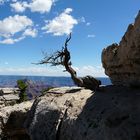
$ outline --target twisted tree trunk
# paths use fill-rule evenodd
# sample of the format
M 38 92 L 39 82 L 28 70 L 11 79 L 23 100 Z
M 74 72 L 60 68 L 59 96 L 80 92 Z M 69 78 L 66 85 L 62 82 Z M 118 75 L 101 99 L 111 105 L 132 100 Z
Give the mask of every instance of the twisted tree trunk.
M 45 58 L 38 64 L 51 64 L 53 66 L 61 65 L 65 67 L 66 70 L 65 71 L 69 72 L 73 81 L 76 85 L 80 87 L 84 87 L 92 90 L 96 90 L 99 86 L 101 83 L 101 81 L 94 78 L 95 77 L 90 76 L 82 77 L 84 78 L 77 77 L 77 75 L 76 71 L 72 68 L 72 64 L 70 60 L 71 59 L 70 52 L 69 52 L 67 47 L 68 43 L 69 42 L 71 38 L 71 33 L 68 38 L 67 38 L 65 42 L 65 46 L 63 47 L 61 51 L 58 51 L 54 53 L 55 54 L 49 56 L 45 56 Z

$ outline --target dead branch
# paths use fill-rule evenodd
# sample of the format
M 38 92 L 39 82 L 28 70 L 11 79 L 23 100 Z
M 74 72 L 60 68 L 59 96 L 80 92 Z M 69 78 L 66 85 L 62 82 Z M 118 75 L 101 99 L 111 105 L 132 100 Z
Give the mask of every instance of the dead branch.
M 61 65 L 65 67 L 65 70 L 63 71 L 66 71 L 70 73 L 72 79 L 77 86 L 84 87 L 90 89 L 94 89 L 98 88 L 101 83 L 100 81 L 90 76 L 85 76 L 87 77 L 81 78 L 77 77 L 77 75 L 76 71 L 72 68 L 72 64 L 70 60 L 71 58 L 70 52 L 69 51 L 67 47 L 69 42 L 71 39 L 71 32 L 68 37 L 67 36 L 66 40 L 64 44 L 64 48 L 63 46 L 61 51 L 57 51 L 51 55 L 46 55 L 43 60 L 42 60 L 37 64 L 50 64 L 52 66 L 57 66 Z

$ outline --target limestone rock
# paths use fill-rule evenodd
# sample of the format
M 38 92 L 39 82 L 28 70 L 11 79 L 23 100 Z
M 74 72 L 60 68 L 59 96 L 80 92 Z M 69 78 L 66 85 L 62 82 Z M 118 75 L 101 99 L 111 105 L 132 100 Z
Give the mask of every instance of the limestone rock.
M 19 99 L 18 93 L 17 89 L 9 88 L 1 88 L 0 91 L 0 108 L 7 106 L 16 104 Z
M 69 120 L 68 124 L 71 128 L 71 126 L 74 121 L 82 111 L 82 109 L 86 102 L 88 98 L 92 95 L 92 91 L 90 90 L 83 89 L 79 88 L 70 88 L 67 87 L 63 88 L 58 88 L 50 90 L 50 92 L 44 96 L 37 99 L 34 103 L 32 107 L 29 115 L 26 121 L 25 126 L 28 130 L 28 132 L 32 140 L 40 140 L 38 139 L 45 140 L 50 140 L 61 139 L 60 136 L 61 135 L 60 132 L 62 128 L 61 127 L 66 120 Z
M 105 72 L 110 78 L 113 84 L 118 85 L 136 86 L 140 86 L 140 11 L 135 20 L 135 23 L 129 25 L 127 30 L 125 34 L 119 44 L 113 44 L 103 50 L 102 55 L 102 62 L 104 69 L 105 67 Z
M 34 140 L 140 140 L 140 106 L 140 89 L 133 89 L 126 87 L 110 86 L 106 86 L 103 91 L 97 91 L 93 94 L 91 90 L 80 89 L 76 91 L 68 88 L 62 89 L 63 88 L 58 89 L 54 89 L 50 93 L 38 98 L 34 103 L 28 116 L 25 125 L 27 129 L 31 139 Z M 64 94 L 64 90 L 68 92 Z
M 23 126 L 25 120 L 27 115 L 27 113 L 31 107 L 33 102 L 34 101 L 26 101 L 28 102 L 23 102 L 20 104 L 16 104 L 12 106 L 7 106 L 0 109 L 0 139 L 4 139 L 17 140 L 17 139 L 24 140 L 28 140 L 29 138 L 29 137 L 26 132 L 25 128 Z
M 11 94 L 18 93 L 19 92 L 19 88 L 0 88 L 0 95 L 3 94 Z

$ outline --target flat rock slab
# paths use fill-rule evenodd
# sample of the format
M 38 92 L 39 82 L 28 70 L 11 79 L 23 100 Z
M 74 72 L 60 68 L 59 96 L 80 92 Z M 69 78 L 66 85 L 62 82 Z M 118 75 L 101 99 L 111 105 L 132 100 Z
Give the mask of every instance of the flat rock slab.
M 84 88 L 78 87 L 62 87 L 60 88 L 56 88 L 50 89 L 47 93 L 61 94 L 70 93 L 74 93 L 79 91 L 79 92 Z
M 11 94 L 7 94 L 9 95 L 3 95 L 3 97 L 6 101 L 15 100 L 19 100 L 19 96 L 17 95 Z
M 19 88 L 1 88 L 0 87 L 1 93 L 6 94 L 8 94 L 15 93 L 19 91 Z

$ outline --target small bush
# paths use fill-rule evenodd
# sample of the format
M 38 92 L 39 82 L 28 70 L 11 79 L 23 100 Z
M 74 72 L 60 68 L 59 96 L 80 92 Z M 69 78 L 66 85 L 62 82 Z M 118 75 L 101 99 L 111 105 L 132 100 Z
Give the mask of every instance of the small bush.
M 19 97 L 19 99 L 20 97 L 19 102 L 22 102 L 27 100 L 27 96 L 26 89 L 28 87 L 24 81 L 25 80 L 17 80 L 17 85 L 20 90 Z

